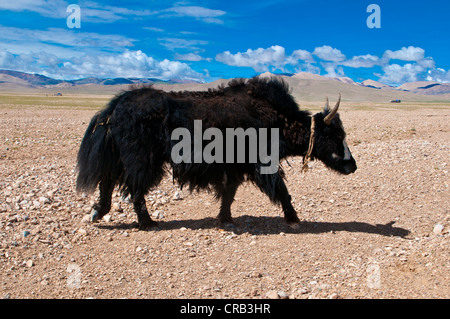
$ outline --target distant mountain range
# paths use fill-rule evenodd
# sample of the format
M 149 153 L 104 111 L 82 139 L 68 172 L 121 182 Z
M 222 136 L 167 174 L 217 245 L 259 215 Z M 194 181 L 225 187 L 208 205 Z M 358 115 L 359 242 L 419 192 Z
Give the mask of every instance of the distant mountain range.
M 359 83 L 347 77 L 330 77 L 304 72 L 293 74 L 274 74 L 268 72 L 258 75 L 262 77 L 268 77 L 277 76 L 283 78 L 293 90 L 294 97 L 303 101 L 312 101 L 321 100 L 329 94 L 330 98 L 339 92 L 343 93 L 344 100 L 359 102 L 363 101 L 384 102 L 394 99 L 400 99 L 406 101 L 450 101 L 450 83 L 444 83 L 425 81 L 406 83 L 398 87 L 391 86 L 372 80 L 366 80 Z M 151 83 L 164 90 L 206 90 L 228 82 L 229 80 L 223 79 L 208 83 L 201 83 L 193 81 L 174 80 L 166 81 L 154 78 L 111 78 L 105 79 L 92 77 L 74 80 L 58 80 L 42 75 L 6 70 L 0 70 L 0 91 L 7 92 L 46 90 L 46 92 L 73 92 L 103 94 L 111 94 L 127 88 L 130 84 Z
M 189 81 L 173 79 L 169 81 L 165 81 L 154 78 L 109 78 L 105 79 L 101 78 L 91 77 L 74 80 L 59 80 L 38 74 L 31 74 L 17 71 L 7 70 L 0 70 L 0 85 L 6 83 L 12 83 L 18 85 L 37 87 L 43 87 L 54 86 L 65 87 L 89 84 L 106 85 L 118 85 L 140 83 L 190 83 L 195 81 Z
M 419 81 L 415 82 L 405 83 L 397 87 L 390 86 L 373 80 L 365 80 L 360 83 L 356 82 L 351 79 L 347 77 L 336 77 L 332 78 L 309 73 L 303 72 L 293 75 L 293 77 L 300 79 L 333 80 L 354 85 L 372 88 L 377 89 L 385 89 L 400 91 L 410 92 L 419 94 L 428 95 L 446 94 L 450 93 L 450 83 L 444 83 L 429 81 Z

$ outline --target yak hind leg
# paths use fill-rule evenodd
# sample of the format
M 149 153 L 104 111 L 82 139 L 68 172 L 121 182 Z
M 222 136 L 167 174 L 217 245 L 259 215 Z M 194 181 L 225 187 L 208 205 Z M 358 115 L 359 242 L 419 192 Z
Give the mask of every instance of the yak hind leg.
M 140 195 L 136 197 L 132 196 L 133 207 L 138 219 L 139 229 L 142 230 L 151 230 L 158 229 L 158 223 L 152 220 L 148 212 L 145 199 L 143 195 Z
M 230 183 L 228 182 L 221 187 L 217 190 L 218 196 L 221 200 L 221 204 L 220 211 L 217 217 L 222 227 L 227 228 L 237 228 L 232 218 L 231 213 L 231 206 L 234 200 L 234 197 L 238 188 L 240 184 L 239 182 Z
M 93 205 L 90 220 L 93 223 L 98 221 L 111 210 L 111 199 L 113 191 L 115 186 L 115 182 L 110 179 L 105 179 L 101 181 L 99 186 L 100 194 L 99 200 Z

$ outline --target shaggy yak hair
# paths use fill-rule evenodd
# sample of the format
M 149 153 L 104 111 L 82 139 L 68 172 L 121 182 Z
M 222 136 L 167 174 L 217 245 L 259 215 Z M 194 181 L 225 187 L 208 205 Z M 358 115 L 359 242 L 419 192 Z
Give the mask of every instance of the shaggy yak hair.
M 171 151 L 176 142 L 171 139 L 172 130 L 185 127 L 193 134 L 194 120 L 202 120 L 202 129 L 217 128 L 224 132 L 226 128 L 263 128 L 279 130 L 279 160 L 291 156 L 302 156 L 320 160 L 328 167 L 342 174 L 350 174 L 356 170 L 356 164 L 345 141 L 346 135 L 337 111 L 341 99 L 331 111 L 327 104 L 323 111 L 313 115 L 299 108 L 284 81 L 274 78 L 255 78 L 249 79 L 234 79 L 224 86 L 202 92 L 166 92 L 150 87 L 133 88 L 118 95 L 109 102 L 108 106 L 93 117 L 87 129 L 78 153 L 78 167 L 77 190 L 92 194 L 99 186 L 100 198 L 93 206 L 91 222 L 97 221 L 110 211 L 112 191 L 118 185 L 124 197 L 129 195 L 138 219 L 140 230 L 156 227 L 157 223 L 150 218 L 144 198 L 149 190 L 157 186 L 167 172 L 172 171 L 173 177 L 181 186 L 188 185 L 190 190 L 210 189 L 221 203 L 218 219 L 223 226 L 233 226 L 230 208 L 239 185 L 246 181 L 252 182 L 276 204 L 281 204 L 287 224 L 295 228 L 300 224 L 284 181 L 284 172 L 280 166 L 274 174 L 261 174 L 262 164 L 259 159 L 256 163 L 205 163 L 175 163 L 171 157 Z M 307 155 L 310 144 L 312 148 Z

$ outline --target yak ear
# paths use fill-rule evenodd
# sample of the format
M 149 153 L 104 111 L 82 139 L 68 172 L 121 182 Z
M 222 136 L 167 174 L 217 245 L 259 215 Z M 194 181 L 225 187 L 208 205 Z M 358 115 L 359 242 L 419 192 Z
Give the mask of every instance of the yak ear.
M 329 101 L 328 97 L 326 97 L 326 101 L 323 112 L 324 112 L 324 114 L 330 113 L 329 112 L 330 110 L 329 105 Z

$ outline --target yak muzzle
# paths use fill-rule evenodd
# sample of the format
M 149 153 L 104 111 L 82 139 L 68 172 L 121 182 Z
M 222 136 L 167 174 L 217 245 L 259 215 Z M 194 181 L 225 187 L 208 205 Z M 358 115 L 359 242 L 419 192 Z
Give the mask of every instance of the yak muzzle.
M 341 162 L 342 164 L 340 172 L 343 174 L 347 175 L 355 172 L 357 168 L 356 162 L 352 156 L 351 159 L 348 160 L 344 160 Z

